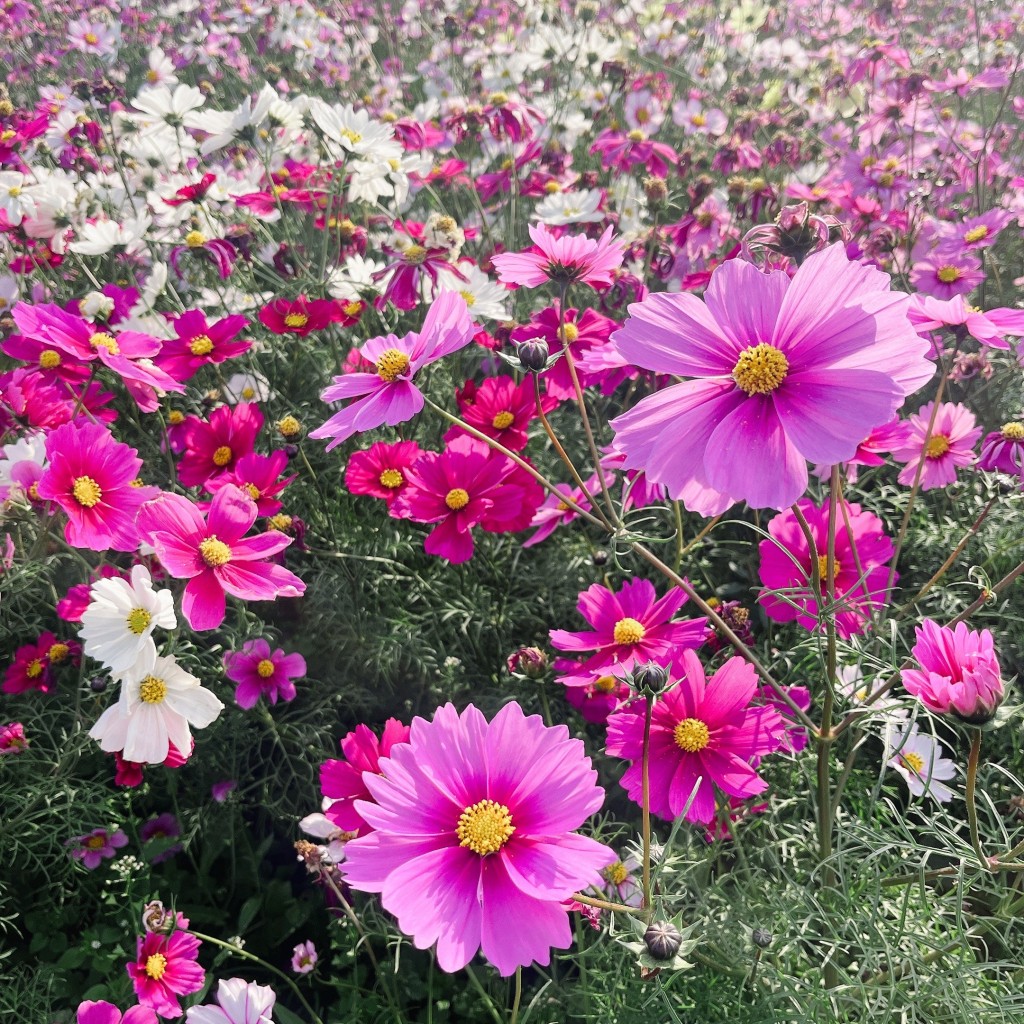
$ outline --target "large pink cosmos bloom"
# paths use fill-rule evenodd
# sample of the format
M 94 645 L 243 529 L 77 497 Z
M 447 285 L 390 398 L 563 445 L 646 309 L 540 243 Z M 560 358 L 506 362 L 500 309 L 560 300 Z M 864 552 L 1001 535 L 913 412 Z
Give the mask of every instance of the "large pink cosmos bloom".
M 138 526 L 141 534 L 155 549 L 161 563 L 172 577 L 188 579 L 182 600 L 182 613 L 194 630 L 214 629 L 222 623 L 226 612 L 225 592 L 244 600 L 273 600 L 279 596 L 298 597 L 305 591 L 305 584 L 291 571 L 265 560 L 290 545 L 293 539 L 276 530 L 248 538 L 243 537 L 257 518 L 257 506 L 247 494 L 230 485 L 218 491 L 213 498 L 207 519 L 191 501 L 179 495 L 166 493 L 144 505 L 138 515 Z
M 811 586 L 813 559 L 817 562 L 822 593 L 826 593 L 826 572 L 829 514 L 828 502 L 817 508 L 810 500 L 803 499 L 797 504 L 806 519 L 816 548 L 810 552 L 804 533 L 792 509 L 786 509 L 767 524 L 769 539 L 760 542 L 760 580 L 767 590 L 776 593 L 763 593 L 759 599 L 768 616 L 778 622 L 798 621 L 805 629 L 814 630 L 818 625 L 818 603 Z M 893 554 L 893 544 L 885 534 L 882 521 L 856 504 L 846 504 L 845 511 L 837 509 L 835 540 L 835 568 L 836 624 L 839 635 L 844 639 L 864 631 L 875 609 L 888 600 L 888 563 Z
M 921 490 L 927 490 L 944 487 L 955 482 L 957 468 L 969 466 L 977 460 L 973 448 L 984 431 L 977 426 L 974 414 L 961 403 L 940 403 L 930 435 L 928 431 L 934 403 L 929 403 L 908 418 L 902 441 L 892 451 L 894 461 L 905 464 L 898 477 L 898 483 L 911 487 L 916 477 L 919 463 L 925 462 L 920 479 Z
M 201 940 L 184 931 L 175 931 L 169 936 L 151 932 L 139 938 L 136 959 L 126 965 L 140 1004 L 153 1009 L 162 1017 L 177 1018 L 183 1016 L 178 997 L 199 991 L 203 987 L 206 972 L 196 961 Z M 188 921 L 182 917 L 183 927 L 187 927 Z
M 926 618 L 916 630 L 917 642 L 911 653 L 921 668 L 902 670 L 901 675 L 905 689 L 920 700 L 931 711 L 942 714 L 953 714 L 968 722 L 980 724 L 990 719 L 1005 695 L 1000 668 L 994 649 L 993 636 L 989 630 L 971 631 L 961 621 L 952 630 Z
M 158 1024 L 158 1019 L 153 1009 L 145 1006 L 134 1006 L 125 1011 L 123 1015 L 117 1007 L 107 1001 L 94 1001 L 89 1000 L 81 1002 L 77 1009 L 76 1020 L 77 1024 Z
M 682 589 L 674 588 L 658 600 L 653 584 L 643 578 L 625 582 L 617 593 L 597 583 L 580 594 L 576 610 L 594 628 L 590 631 L 574 632 L 558 629 L 550 631 L 551 644 L 556 649 L 572 653 L 597 651 L 580 665 L 567 659 L 559 659 L 554 668 L 571 672 L 558 678 L 566 686 L 585 686 L 593 682 L 594 678 L 612 669 L 620 676 L 647 662 L 666 663 L 678 648 L 696 648 L 703 643 L 707 624 L 705 618 L 672 620 L 687 598 Z
M 550 281 L 560 284 L 579 282 L 596 287 L 612 284 L 612 273 L 621 266 L 624 251 L 620 243 L 611 241 L 613 229 L 610 225 L 597 241 L 582 235 L 557 235 L 542 224 L 529 226 L 529 234 L 534 244 L 532 248 L 518 253 L 506 253 L 493 256 L 492 262 L 502 283 L 534 287 L 543 285 Z
M 709 824 L 716 818 L 715 786 L 731 797 L 746 799 L 764 791 L 768 786 L 751 765 L 751 760 L 780 749 L 784 736 L 784 723 L 775 707 L 750 705 L 758 689 L 755 669 L 738 657 L 731 658 L 709 679 L 694 652 L 683 650 L 669 677 L 679 681 L 656 702 L 651 722 L 649 776 L 651 812 L 670 821 L 680 816 L 695 789 L 685 820 Z M 645 714 L 645 701 L 635 700 L 617 709 L 608 720 L 607 753 L 633 761 L 621 780 L 631 799 L 640 804 L 642 795 L 641 767 Z
M 672 497 L 692 500 L 686 488 L 710 489 L 755 507 L 785 508 L 801 497 L 808 483 L 807 461 L 834 464 L 850 459 L 871 429 L 889 421 L 908 395 L 928 381 L 935 369 L 925 356 L 930 346 L 913 331 L 906 315 L 909 296 L 891 291 L 888 275 L 848 260 L 840 243 L 809 256 L 791 279 L 783 272 L 764 273 L 741 260 L 729 260 L 713 272 L 703 303 L 693 295 L 657 293 L 629 307 L 630 317 L 612 339 L 626 359 L 640 368 L 691 378 L 648 397 L 612 422 L 617 447 L 626 454 L 625 468 L 644 469 L 650 479 L 667 486 Z
M 235 405 L 223 405 L 213 410 L 207 423 L 197 417 L 190 416 L 185 420 L 184 442 L 185 452 L 178 469 L 180 483 L 188 487 L 205 485 L 214 477 L 232 472 L 241 458 L 253 452 L 255 441 L 264 423 L 264 417 L 258 405 L 241 402 Z
M 328 403 L 351 399 L 350 403 L 310 433 L 311 438 L 331 438 L 327 451 L 356 434 L 386 424 L 392 426 L 409 420 L 423 408 L 424 398 L 412 379 L 420 369 L 462 348 L 472 340 L 475 328 L 464 299 L 456 292 L 443 292 L 431 305 L 420 332 L 410 332 L 401 338 L 391 335 L 370 339 L 358 350 L 362 358 L 375 365 L 374 373 L 354 372 L 335 377 L 333 384 L 321 393 L 321 399 Z
M 390 757 L 380 760 L 382 775 L 364 774 L 364 781 L 377 803 L 357 803 L 356 808 L 376 831 L 347 843 L 343 874 L 352 889 L 380 893 L 384 908 L 397 916 L 399 926 L 421 950 L 436 944 L 438 966 L 449 973 L 462 969 L 479 950 L 506 977 L 520 966 L 550 963 L 551 948 L 567 949 L 573 940 L 568 913 L 560 903 L 582 888 L 601 884 L 600 870 L 617 859 L 610 848 L 574 832 L 603 804 L 604 795 L 581 741 L 570 738 L 566 726 L 546 727 L 538 716 L 527 717 L 515 702 L 506 704 L 490 723 L 472 704 L 460 715 L 451 703 L 437 710 L 432 721 L 415 718 L 407 743 L 392 747 Z
M 380 759 L 390 757 L 393 746 L 408 742 L 410 728 L 396 719 L 388 719 L 379 740 L 370 728 L 361 724 L 339 742 L 344 759 L 327 759 L 320 768 L 320 784 L 323 795 L 334 802 L 324 810 L 325 816 L 340 829 L 360 835 L 370 834 L 372 829 L 354 803 L 374 800 L 364 781 L 364 773 L 381 774 Z
M 133 485 L 143 464 L 135 450 L 115 440 L 103 425 L 80 419 L 58 427 L 46 437 L 46 450 L 49 466 L 38 480 L 37 491 L 40 498 L 57 502 L 67 515 L 66 539 L 72 546 L 94 550 L 134 551 L 138 545 L 135 515 L 148 494 L 142 489 Z

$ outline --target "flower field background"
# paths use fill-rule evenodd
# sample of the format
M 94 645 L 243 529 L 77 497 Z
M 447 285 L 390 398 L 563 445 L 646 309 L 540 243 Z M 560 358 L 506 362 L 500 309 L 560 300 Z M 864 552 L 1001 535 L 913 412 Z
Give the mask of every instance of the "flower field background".
M 0 1016 L 33 1024 L 337 1024 L 341 1022 L 994 1022 L 1024 1020 L 1024 761 L 1020 704 L 1024 555 L 1024 245 L 1024 11 L 1010 3 L 492 3 L 129 2 L 88 5 L 7 1 L 0 5 L 0 946 Z

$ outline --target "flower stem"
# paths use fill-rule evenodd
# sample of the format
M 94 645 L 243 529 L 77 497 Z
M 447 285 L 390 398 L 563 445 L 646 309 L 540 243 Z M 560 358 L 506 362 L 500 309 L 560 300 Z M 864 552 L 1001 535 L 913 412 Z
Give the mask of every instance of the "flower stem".
M 974 728 L 972 738 L 972 743 L 967 766 L 966 792 L 965 796 L 969 827 L 972 846 L 983 870 L 991 872 L 995 870 L 989 859 L 984 854 L 979 835 L 976 802 L 975 794 L 982 739 L 982 730 Z
M 572 899 L 584 905 L 599 909 L 636 915 L 644 915 L 646 910 L 589 896 L 579 892 L 572 894 Z
M 645 699 L 645 713 L 641 771 L 642 775 L 642 826 L 643 860 L 642 868 L 643 906 L 649 921 L 653 915 L 651 884 L 651 834 L 650 811 L 650 739 L 653 709 L 655 698 L 653 694 L 648 694 Z
M 515 989 L 513 1002 L 510 1014 L 510 1019 L 509 1024 L 517 1024 L 522 994 L 522 966 L 517 966 L 515 974 Z

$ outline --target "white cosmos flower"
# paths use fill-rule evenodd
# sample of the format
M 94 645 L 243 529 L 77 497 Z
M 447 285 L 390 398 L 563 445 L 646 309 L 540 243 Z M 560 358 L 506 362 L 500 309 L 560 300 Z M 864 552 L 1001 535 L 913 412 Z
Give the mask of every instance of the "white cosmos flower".
M 13 227 L 20 224 L 25 216 L 32 216 L 36 207 L 35 201 L 30 190 L 31 182 L 18 172 L 12 171 L 0 171 L 0 210 L 5 213 L 8 221 Z
M 202 687 L 199 680 L 180 667 L 175 658 L 157 656 L 154 648 L 131 670 L 120 676 L 121 692 L 118 701 L 104 712 L 88 734 L 107 752 L 121 752 L 125 760 L 139 763 L 158 764 L 166 760 L 171 744 L 185 757 L 190 753 L 192 740 L 189 726 L 204 728 L 217 718 L 224 705 L 212 692 Z
M 467 261 L 463 261 L 456 265 L 459 271 L 464 274 L 466 280 L 461 280 L 441 267 L 438 272 L 437 292 L 455 291 L 465 299 L 471 316 L 475 319 L 484 318 L 504 321 L 510 318 L 505 302 L 509 295 L 508 289 L 496 283 L 475 265 Z
M 309 105 L 309 113 L 326 138 L 341 148 L 329 147 L 329 152 L 334 159 L 343 159 L 349 152 L 381 161 L 402 158 L 402 146 L 394 139 L 394 130 L 390 125 L 376 121 L 365 111 L 357 111 L 350 105 L 329 105 L 319 98 L 312 98 Z
M 102 255 L 119 246 L 127 253 L 133 253 L 142 248 L 144 236 L 151 224 L 150 216 L 145 212 L 140 217 L 127 219 L 122 223 L 112 220 L 98 220 L 83 226 L 78 232 L 77 240 L 70 245 L 71 251 L 87 255 Z
M 220 1006 L 208 1005 L 190 1007 L 187 1011 L 187 1024 L 273 1024 L 272 1015 L 277 996 L 271 988 L 237 978 L 218 981 L 217 1001 Z
M 229 378 L 222 388 L 225 399 L 228 404 L 235 404 L 239 402 L 266 402 L 272 397 L 273 393 L 267 380 L 259 374 L 251 373 L 236 373 Z
M 113 673 L 121 673 L 131 669 L 148 654 L 156 655 L 152 634 L 155 628 L 173 629 L 177 624 L 170 590 L 155 591 L 149 570 L 144 565 L 136 565 L 132 568 L 130 581 L 118 578 L 105 578 L 94 583 L 90 589 L 90 603 L 83 614 L 80 635 L 84 642 L 84 653 L 101 662 Z
M 892 730 L 888 738 L 887 749 L 888 765 L 896 770 L 906 781 L 911 794 L 915 796 L 929 795 L 940 804 L 950 802 L 956 794 L 944 782 L 954 779 L 958 774 L 954 760 L 943 757 L 943 748 L 933 737 L 919 732 L 917 725 L 911 725 L 909 729 L 897 727 Z
M 558 192 L 547 195 L 537 206 L 534 211 L 534 216 L 545 224 L 553 226 L 580 223 L 596 223 L 604 220 L 606 215 L 598 210 L 603 196 L 600 188 L 574 192 Z

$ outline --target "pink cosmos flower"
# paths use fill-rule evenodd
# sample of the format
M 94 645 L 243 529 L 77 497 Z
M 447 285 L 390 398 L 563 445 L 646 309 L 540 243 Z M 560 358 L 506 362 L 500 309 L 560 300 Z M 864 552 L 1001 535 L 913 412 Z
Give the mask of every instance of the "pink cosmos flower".
M 909 276 L 910 283 L 918 290 L 934 297 L 945 300 L 968 293 L 984 281 L 985 277 L 980 261 L 970 254 L 945 254 L 937 252 L 915 262 Z
M 375 831 L 348 843 L 342 872 L 352 889 L 380 893 L 382 903 L 421 950 L 436 944 L 437 964 L 448 973 L 462 969 L 479 950 L 506 977 L 520 966 L 550 963 L 551 948 L 567 949 L 572 940 L 568 911 L 560 904 L 578 890 L 601 883 L 600 870 L 616 859 L 610 848 L 574 832 L 601 807 L 604 795 L 581 741 L 570 738 L 566 726 L 546 727 L 538 716 L 527 717 L 515 702 L 506 704 L 489 723 L 472 704 L 460 715 L 451 703 L 437 710 L 432 721 L 415 718 L 408 743 L 396 745 L 380 765 L 383 776 L 365 773 L 363 779 L 377 803 L 357 805 Z
M 891 451 L 895 461 L 906 464 L 898 477 L 898 482 L 906 486 L 913 485 L 920 461 L 925 461 L 920 483 L 922 491 L 943 487 L 956 481 L 956 468 L 973 464 L 976 459 L 973 449 L 983 431 L 977 426 L 973 413 L 960 403 L 940 403 L 930 437 L 927 432 L 934 403 L 929 403 L 908 418 L 902 442 Z
M 49 655 L 55 637 L 49 633 L 43 633 L 36 642 L 21 646 L 16 650 L 12 664 L 7 668 L 0 691 L 10 694 L 22 693 L 33 689 L 45 693 L 49 691 L 53 681 L 53 673 Z
M 151 1008 L 143 1006 L 134 1006 L 125 1011 L 123 1015 L 113 1004 L 105 1001 L 94 1001 L 88 1000 L 80 1003 L 77 1009 L 76 1024 L 158 1024 L 158 1018 Z
M 95 870 L 103 860 L 115 857 L 117 850 L 127 845 L 128 837 L 120 828 L 112 833 L 102 828 L 97 828 L 90 833 L 67 840 L 65 845 L 71 848 L 69 852 L 71 858 L 81 860 L 88 870 Z
M 248 319 L 240 315 L 229 316 L 210 324 L 201 310 L 188 310 L 172 321 L 175 337 L 165 341 L 154 362 L 178 381 L 187 381 L 205 365 L 221 363 L 230 358 L 234 358 L 249 350 L 253 344 L 250 340 L 238 339 L 237 335 L 249 325 Z
M 313 941 L 307 941 L 296 945 L 293 950 L 291 965 L 293 972 L 299 974 L 308 974 L 314 970 L 318 961 L 318 955 Z
M 901 670 L 902 681 L 907 692 L 919 698 L 928 709 L 938 714 L 952 714 L 971 724 L 980 724 L 989 720 L 1004 698 L 1005 692 L 991 631 L 970 631 L 963 621 L 951 629 L 926 618 L 916 630 L 917 642 L 911 653 L 921 668 Z
M 604 169 L 616 169 L 627 174 L 641 164 L 650 174 L 660 178 L 667 178 L 670 168 L 678 164 L 678 154 L 669 144 L 650 139 L 641 129 L 634 129 L 628 132 L 606 129 L 598 134 L 590 149 L 590 153 L 600 153 Z
M 351 493 L 371 496 L 385 500 L 390 506 L 408 484 L 407 471 L 424 452 L 415 441 L 402 441 L 394 443 L 377 442 L 368 449 L 356 452 L 350 457 L 345 474 L 345 485 Z
M 651 812 L 671 821 L 679 816 L 693 793 L 693 800 L 684 817 L 690 822 L 712 823 L 716 813 L 715 786 L 729 796 L 746 799 L 764 791 L 768 787 L 749 762 L 780 748 L 784 724 L 773 706 L 750 706 L 758 688 L 755 669 L 738 657 L 731 658 L 707 681 L 703 667 L 694 653 L 685 649 L 677 661 L 669 678 L 679 680 L 655 703 L 651 727 L 649 775 Z M 621 780 L 631 799 L 641 803 L 641 763 L 646 702 L 636 699 L 619 708 L 608 720 L 607 753 L 633 761 Z
M 171 576 L 189 580 L 182 598 L 182 613 L 194 630 L 214 629 L 222 623 L 226 612 L 225 592 L 244 600 L 273 600 L 278 597 L 299 597 L 305 592 L 305 584 L 291 571 L 265 560 L 290 545 L 293 539 L 276 530 L 252 537 L 244 537 L 257 517 L 257 505 L 239 488 L 227 485 L 214 496 L 207 519 L 192 502 L 179 495 L 167 493 L 143 506 L 138 515 L 139 532 L 155 549 L 161 563 Z
M 99 550 L 134 551 L 139 542 L 134 517 L 148 494 L 133 485 L 142 466 L 142 460 L 136 457 L 136 450 L 116 441 L 103 425 L 83 419 L 57 427 L 46 438 L 46 448 L 49 466 L 38 481 L 37 490 L 40 498 L 57 502 L 68 516 L 65 532 L 68 543 L 76 547 Z
M 276 334 L 296 334 L 304 337 L 313 331 L 325 328 L 337 319 L 339 308 L 333 300 L 310 300 L 304 295 L 300 295 L 296 300 L 280 298 L 261 308 L 258 317 L 261 323 Z
M 942 327 L 963 327 L 969 335 L 984 345 L 1005 350 L 1010 347 L 1007 336 L 1024 336 L 1024 310 L 1002 307 L 982 312 L 965 303 L 961 295 L 955 295 L 946 301 L 927 295 L 914 295 L 908 311 L 908 317 L 919 333 L 926 333 Z
M 437 525 L 426 538 L 424 548 L 427 553 L 443 557 L 455 565 L 472 558 L 474 546 L 471 530 L 476 525 L 489 532 L 514 532 L 527 527 L 542 499 L 542 488 L 527 473 L 508 458 L 469 435 L 461 435 L 453 439 L 443 453 L 426 452 L 407 472 L 408 485 L 391 506 L 392 516 Z
M 281 649 L 272 650 L 265 639 L 259 638 L 243 645 L 242 652 L 226 652 L 223 658 L 226 677 L 237 683 L 235 694 L 235 702 L 244 709 L 252 709 L 262 695 L 266 695 L 271 705 L 275 705 L 279 698 L 286 702 L 293 700 L 297 694 L 293 680 L 306 675 L 306 664 L 302 655 L 295 653 L 287 654 Z
M 760 542 L 760 579 L 767 591 L 759 599 L 768 616 L 778 622 L 796 621 L 807 630 L 817 630 L 819 606 L 811 586 L 813 558 L 818 563 L 821 591 L 826 593 L 826 571 L 829 519 L 828 501 L 819 507 L 806 498 L 797 503 L 806 520 L 815 542 L 815 552 L 809 551 L 806 538 L 792 510 L 788 508 L 768 522 L 769 539 Z M 888 599 L 889 562 L 893 554 L 893 545 L 885 533 L 882 521 L 856 504 L 847 504 L 844 510 L 837 508 L 835 539 L 835 567 L 836 627 L 843 640 L 866 629 L 875 609 L 884 605 Z
M 889 276 L 868 266 L 849 262 L 841 243 L 809 256 L 790 279 L 784 272 L 763 273 L 740 260 L 730 260 L 714 270 L 703 303 L 693 295 L 657 293 L 630 307 L 630 318 L 612 338 L 626 359 L 645 369 L 692 378 L 646 398 L 612 422 L 618 448 L 626 454 L 625 468 L 644 469 L 650 480 L 667 485 L 670 495 L 696 508 L 691 486 L 757 507 L 784 508 L 800 498 L 808 483 L 807 460 L 832 464 L 850 459 L 869 430 L 890 420 L 907 396 L 934 375 L 927 342 L 917 336 L 905 316 L 910 297 L 889 291 Z
M 237 978 L 218 981 L 217 1005 L 190 1006 L 187 1015 L 188 1024 L 273 1024 L 273 1013 L 277 994 L 268 986 L 263 986 Z
M 214 476 L 231 472 L 242 457 L 252 453 L 256 438 L 263 426 L 264 418 L 258 405 L 241 402 L 234 405 L 219 406 L 209 415 L 209 422 L 205 422 L 196 417 L 186 417 L 184 437 L 184 455 L 178 468 L 179 481 L 186 486 L 202 486 Z
M 577 610 L 594 630 L 576 633 L 558 629 L 550 631 L 551 643 L 556 649 L 575 653 L 589 651 L 598 652 L 580 664 L 561 658 L 555 665 L 556 670 L 572 669 L 571 673 L 558 678 L 566 686 L 586 686 L 604 672 L 614 669 L 614 674 L 622 676 L 638 665 L 648 662 L 666 663 L 677 648 L 698 648 L 704 640 L 707 619 L 676 620 L 672 618 L 688 598 L 680 588 L 672 588 L 662 599 L 657 599 L 653 583 L 638 578 L 625 582 L 617 593 L 600 584 L 594 584 L 580 595 Z
M 19 722 L 12 722 L 0 727 L 0 756 L 22 753 L 28 749 L 29 743 L 25 736 L 25 732 L 23 724 Z
M 595 676 L 591 682 L 583 686 L 566 686 L 565 693 L 567 701 L 580 712 L 585 721 L 597 724 L 604 724 L 617 707 L 633 695 L 633 691 L 621 679 L 609 674 Z
M 584 494 L 580 488 L 569 484 L 559 483 L 554 485 L 557 493 L 549 494 L 537 510 L 529 525 L 536 528 L 534 532 L 523 544 L 524 548 L 531 547 L 544 541 L 559 527 L 578 518 L 579 514 L 565 499 L 571 500 L 576 506 L 585 511 L 590 511 L 590 494 L 600 487 L 596 474 L 587 483 L 588 493 Z
M 582 235 L 556 235 L 543 224 L 529 226 L 529 234 L 534 244 L 530 249 L 517 253 L 506 253 L 493 256 L 492 262 L 502 283 L 532 287 L 541 286 L 550 281 L 560 284 L 579 282 L 595 287 L 606 287 L 612 284 L 612 273 L 621 265 L 624 253 L 621 243 L 611 241 L 613 229 L 610 225 L 597 241 Z
M 1003 424 L 999 431 L 990 433 L 983 439 L 978 465 L 983 470 L 1006 473 L 1024 479 L 1024 422 L 1013 421 Z
M 345 759 L 328 759 L 320 768 L 320 782 L 323 795 L 333 801 L 325 811 L 327 818 L 343 831 L 360 835 L 367 835 L 373 830 L 355 805 L 356 801 L 374 801 L 364 781 L 364 772 L 381 775 L 380 759 L 389 757 L 395 745 L 408 742 L 410 728 L 396 719 L 387 719 L 380 740 L 366 725 L 360 725 L 341 740 L 340 747 Z
M 424 407 L 423 396 L 411 380 L 420 369 L 462 348 L 471 341 L 475 329 L 464 299 L 455 292 L 444 292 L 431 304 L 420 333 L 410 332 L 401 338 L 391 335 L 371 339 L 358 350 L 362 357 L 375 365 L 374 373 L 354 372 L 335 377 L 333 384 L 321 393 L 322 401 L 331 402 L 351 399 L 348 405 L 310 433 L 313 438 L 331 438 L 327 451 L 356 434 L 385 424 L 394 425 L 410 419 Z
M 276 450 L 266 456 L 251 452 L 240 457 L 230 471 L 208 478 L 204 483 L 204 488 L 213 493 L 227 485 L 237 486 L 246 493 L 256 502 L 259 515 L 267 517 L 275 515 L 284 505 L 275 498 L 297 477 L 297 473 L 279 480 L 288 463 L 288 456 L 284 450 Z
M 183 1016 L 178 997 L 200 991 L 205 981 L 205 971 L 197 962 L 200 940 L 183 930 L 177 930 L 168 936 L 150 931 L 138 940 L 136 960 L 126 965 L 140 1004 L 152 1008 L 162 1017 L 174 1019 Z M 179 928 L 187 928 L 189 921 L 179 915 Z
M 518 384 L 510 377 L 489 377 L 478 386 L 472 381 L 467 381 L 464 387 L 456 392 L 461 418 L 467 423 L 512 451 L 520 451 L 527 446 L 527 430 L 531 421 L 538 417 L 533 380 L 526 378 Z M 444 437 L 447 442 L 464 433 L 460 426 L 454 424 Z M 541 399 L 545 414 L 555 406 L 555 402 Z

